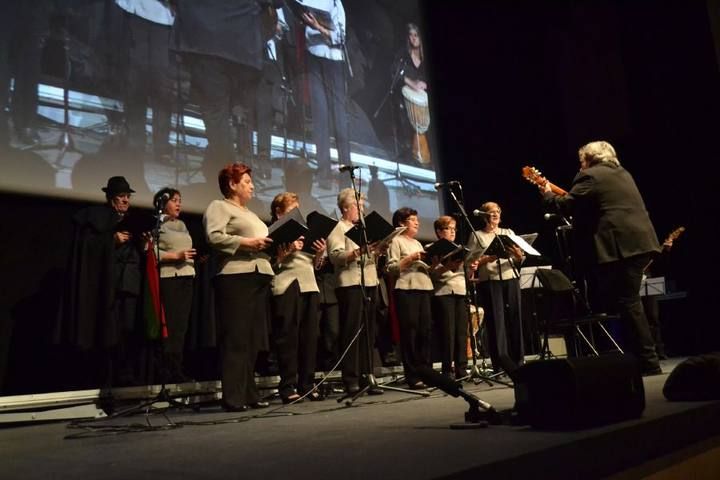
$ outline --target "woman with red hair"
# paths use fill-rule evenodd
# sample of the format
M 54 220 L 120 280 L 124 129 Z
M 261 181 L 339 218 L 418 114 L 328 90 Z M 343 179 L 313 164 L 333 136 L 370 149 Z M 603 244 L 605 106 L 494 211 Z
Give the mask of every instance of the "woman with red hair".
M 229 164 L 219 172 L 218 183 L 224 199 L 211 202 L 204 215 L 203 222 L 208 242 L 219 254 L 219 272 L 214 280 L 216 307 L 220 337 L 223 402 L 224 408 L 229 411 L 245 411 L 251 408 L 264 408 L 270 404 L 261 400 L 254 378 L 254 367 L 258 351 L 268 348 L 268 333 L 267 328 L 270 311 L 271 282 L 274 274 L 269 255 L 265 251 L 273 241 L 268 236 L 268 226 L 246 206 L 255 192 L 250 168 L 243 164 Z

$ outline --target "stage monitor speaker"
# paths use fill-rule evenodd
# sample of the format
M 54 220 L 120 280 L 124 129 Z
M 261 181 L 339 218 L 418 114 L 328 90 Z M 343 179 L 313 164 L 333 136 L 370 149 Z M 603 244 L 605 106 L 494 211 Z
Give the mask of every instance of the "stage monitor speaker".
M 629 355 L 609 354 L 600 356 L 545 360 L 530 362 L 517 369 L 513 374 L 516 402 L 515 406 L 520 421 L 536 428 L 564 430 L 590 427 L 640 417 L 645 407 L 645 396 L 640 367 L 636 359 Z
M 720 351 L 688 358 L 676 366 L 667 378 L 663 388 L 663 394 L 669 401 L 708 401 L 720 399 Z

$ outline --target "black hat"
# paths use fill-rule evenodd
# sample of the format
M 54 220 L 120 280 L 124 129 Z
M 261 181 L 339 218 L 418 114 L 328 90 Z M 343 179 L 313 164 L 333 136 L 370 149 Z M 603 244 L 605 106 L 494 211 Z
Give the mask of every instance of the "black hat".
M 136 193 L 130 186 L 125 177 L 121 176 L 115 176 L 108 179 L 107 186 L 102 188 L 102 191 L 111 196 L 123 193 Z

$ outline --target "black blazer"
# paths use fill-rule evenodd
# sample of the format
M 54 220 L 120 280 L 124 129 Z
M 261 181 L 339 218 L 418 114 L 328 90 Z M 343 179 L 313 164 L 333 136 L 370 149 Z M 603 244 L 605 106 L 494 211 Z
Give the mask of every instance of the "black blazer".
M 261 6 L 271 5 L 277 7 L 282 6 L 282 2 L 275 0 L 175 0 L 176 15 L 170 49 L 182 53 L 190 53 L 213 56 L 258 69 L 262 68 L 265 43 L 262 34 Z
M 658 239 L 641 195 L 630 173 L 622 167 L 604 162 L 580 171 L 574 179 L 572 187 L 566 196 L 556 196 L 549 192 L 544 195 L 544 203 L 554 207 L 564 214 L 573 216 L 573 236 L 575 248 L 575 260 L 579 266 L 587 266 L 598 263 L 607 263 L 640 254 L 660 251 Z

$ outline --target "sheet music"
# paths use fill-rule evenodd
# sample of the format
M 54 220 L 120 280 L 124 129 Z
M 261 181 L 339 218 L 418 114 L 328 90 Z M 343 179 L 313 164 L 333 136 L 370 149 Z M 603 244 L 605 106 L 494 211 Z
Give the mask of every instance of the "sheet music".
M 541 256 L 540 252 L 530 245 L 525 239 L 518 235 L 514 234 L 508 234 L 507 236 L 524 252 L 529 255 L 536 256 Z

